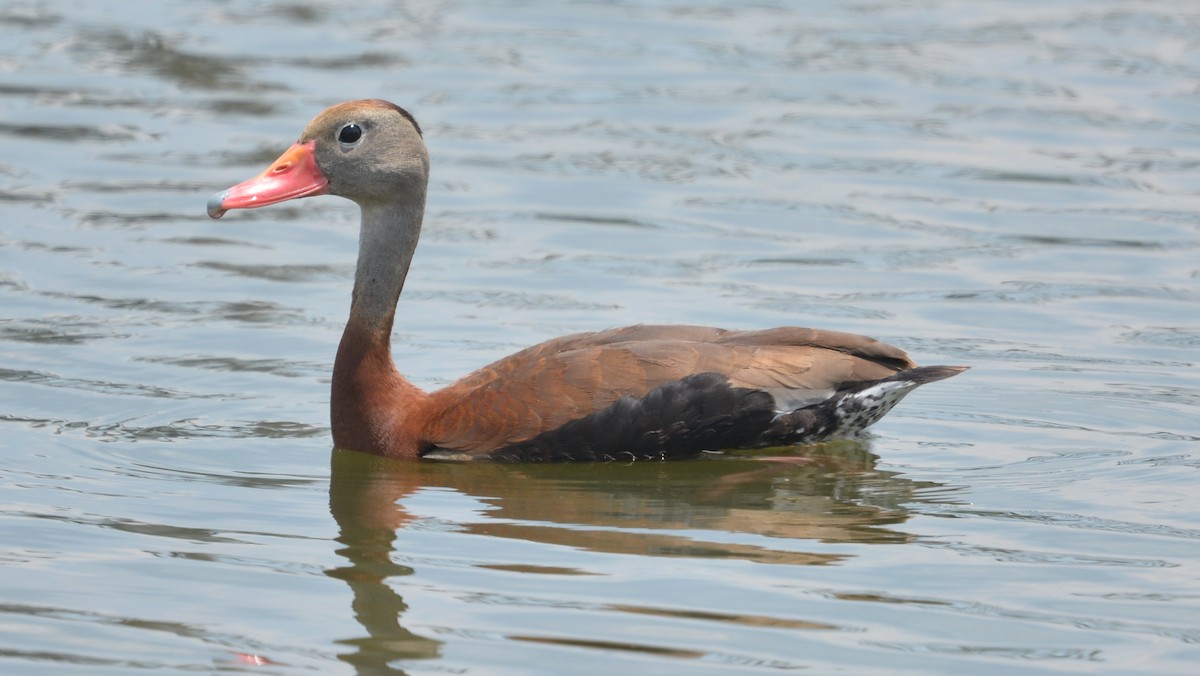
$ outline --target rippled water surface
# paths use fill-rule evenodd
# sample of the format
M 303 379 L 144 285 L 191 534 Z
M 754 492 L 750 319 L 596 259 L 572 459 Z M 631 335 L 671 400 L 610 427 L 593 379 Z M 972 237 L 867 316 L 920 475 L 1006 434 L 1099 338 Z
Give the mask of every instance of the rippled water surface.
M 47 0 L 0 4 L 0 672 L 30 674 L 243 671 L 254 673 L 760 673 L 807 668 L 816 673 L 1195 672 L 1200 641 L 1200 9 L 1192 1 L 921 2 L 264 2 L 245 0 L 108 3 Z M 379 96 L 407 106 L 423 124 L 434 162 L 427 225 L 396 322 L 396 362 L 415 382 L 432 388 L 528 344 L 569 332 L 647 321 L 757 328 L 796 323 L 866 333 L 899 344 L 924 363 L 967 363 L 973 370 L 913 394 L 865 441 L 667 464 L 502 467 L 398 463 L 330 450 L 327 383 L 353 276 L 357 212 L 331 196 L 210 221 L 203 210 L 209 194 L 261 171 L 323 106 L 345 99 Z

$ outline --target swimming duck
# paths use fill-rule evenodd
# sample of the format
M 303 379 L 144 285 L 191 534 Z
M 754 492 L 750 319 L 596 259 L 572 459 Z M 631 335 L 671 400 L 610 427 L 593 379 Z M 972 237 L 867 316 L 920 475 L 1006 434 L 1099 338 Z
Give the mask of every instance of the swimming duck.
M 565 336 L 535 345 L 480 369 L 439 390 L 427 393 L 404 378 L 393 364 L 390 343 L 396 308 L 422 226 L 430 164 L 420 126 L 410 113 L 393 103 L 375 99 L 345 102 L 328 108 L 310 122 L 297 141 L 261 174 L 211 197 L 207 213 L 217 219 L 230 210 L 263 207 L 292 199 L 329 194 L 349 198 L 361 207 L 359 249 L 350 312 L 333 367 L 331 402 L 332 437 L 336 447 L 404 459 L 524 461 L 580 461 L 678 458 L 707 451 L 804 443 L 854 436 L 883 416 L 915 387 L 961 373 L 963 366 L 918 366 L 900 349 L 868 337 L 834 331 L 795 327 L 748 331 L 681 325 L 640 325 Z

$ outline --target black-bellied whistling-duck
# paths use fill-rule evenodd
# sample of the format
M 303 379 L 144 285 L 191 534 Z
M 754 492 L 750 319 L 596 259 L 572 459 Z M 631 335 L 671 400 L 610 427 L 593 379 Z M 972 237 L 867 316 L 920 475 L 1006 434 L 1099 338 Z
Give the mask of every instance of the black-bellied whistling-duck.
M 360 100 L 334 105 L 311 121 L 296 143 L 260 175 L 211 197 L 208 214 L 219 219 L 227 210 L 260 207 L 300 197 L 333 193 L 358 203 L 362 213 L 358 259 L 349 318 L 338 349 L 332 376 L 331 417 L 334 446 L 398 458 L 418 458 L 564 461 L 685 457 L 702 451 L 811 442 L 854 435 L 883 416 L 914 387 L 961 373 L 963 366 L 917 367 L 902 350 L 864 336 L 794 326 L 757 331 L 733 331 L 699 326 L 643 325 L 567 336 L 538 344 L 483 368 L 436 392 L 423 392 L 398 373 L 391 358 L 390 341 L 396 306 L 421 231 L 430 162 L 417 121 L 405 110 L 384 100 Z

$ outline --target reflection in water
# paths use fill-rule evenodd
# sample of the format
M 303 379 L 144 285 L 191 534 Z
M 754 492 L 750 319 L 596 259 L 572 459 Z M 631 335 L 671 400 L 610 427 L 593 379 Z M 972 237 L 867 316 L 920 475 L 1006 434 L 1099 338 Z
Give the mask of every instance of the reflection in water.
M 353 596 L 352 608 L 355 619 L 367 630 L 365 637 L 340 641 L 357 649 L 338 657 L 354 666 L 359 674 L 387 672 L 389 661 L 398 658 L 424 658 L 437 656 L 438 642 L 412 634 L 399 623 L 400 617 L 407 608 L 402 598 L 387 583 L 388 578 L 413 574 L 412 568 L 392 563 L 396 533 L 409 519 L 397 501 L 417 487 L 413 481 L 418 476 L 409 477 L 398 467 L 389 472 L 382 459 L 334 450 L 330 491 L 330 509 L 339 527 L 338 542 L 344 545 L 338 552 L 347 559 L 349 565 L 327 571 L 330 576 L 343 580 L 350 586 Z
M 507 465 L 480 463 L 414 463 L 334 450 L 329 502 L 347 564 L 327 573 L 348 583 L 353 594 L 353 613 L 366 632 L 363 637 L 342 641 L 356 650 L 340 657 L 362 673 L 385 671 L 389 661 L 439 656 L 440 642 L 411 633 L 401 622 L 407 606 L 388 578 L 414 575 L 414 569 L 394 562 L 397 535 L 425 518 L 405 509 L 405 499 L 429 488 L 449 489 L 495 506 L 455 524 L 462 533 L 521 540 L 603 553 L 655 557 L 717 558 L 790 565 L 830 565 L 845 560 L 847 554 L 801 551 L 796 542 L 891 544 L 909 542 L 912 537 L 893 528 L 908 518 L 904 505 L 917 499 L 916 492 L 927 486 L 874 467 L 876 458 L 862 442 L 836 442 L 812 447 L 740 454 L 686 462 L 585 465 Z M 832 625 L 780 617 L 753 616 L 613 603 L 603 611 L 654 616 L 679 616 L 748 625 L 806 629 L 832 629 Z M 521 573 L 590 575 L 593 571 L 479 561 L 475 567 Z M 561 643 L 562 637 L 511 635 L 508 640 Z M 681 657 L 696 658 L 694 651 L 666 651 Z M 623 646 L 625 650 L 645 650 L 648 646 Z

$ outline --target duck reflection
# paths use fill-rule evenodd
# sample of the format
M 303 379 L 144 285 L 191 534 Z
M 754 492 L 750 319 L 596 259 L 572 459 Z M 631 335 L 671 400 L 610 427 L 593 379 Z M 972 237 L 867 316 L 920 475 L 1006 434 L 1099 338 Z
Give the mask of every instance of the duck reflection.
M 351 586 L 354 615 L 367 632 L 364 638 L 345 641 L 356 650 L 341 657 L 360 673 L 387 673 L 389 661 L 438 656 L 440 642 L 408 632 L 399 621 L 407 606 L 388 579 L 413 574 L 413 569 L 393 562 L 397 536 L 423 518 L 406 510 L 405 499 L 427 488 L 449 489 L 493 505 L 493 510 L 471 513 L 471 522 L 458 523 L 458 532 L 524 540 L 601 552 L 653 557 L 740 558 L 767 564 L 830 565 L 846 558 L 848 554 L 799 551 L 797 541 L 832 543 L 904 543 L 912 537 L 893 528 L 908 518 L 904 505 L 918 499 L 918 491 L 929 486 L 874 467 L 876 459 L 865 442 L 839 442 L 794 449 L 751 452 L 673 463 L 508 465 L 484 463 L 416 463 L 339 450 L 333 451 L 330 502 L 346 564 L 328 573 Z M 541 568 L 524 564 L 494 564 L 487 567 L 521 571 Z M 762 536 L 740 538 L 706 538 L 704 533 Z

